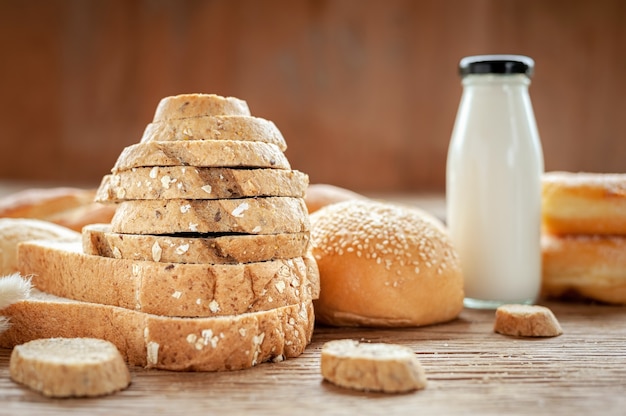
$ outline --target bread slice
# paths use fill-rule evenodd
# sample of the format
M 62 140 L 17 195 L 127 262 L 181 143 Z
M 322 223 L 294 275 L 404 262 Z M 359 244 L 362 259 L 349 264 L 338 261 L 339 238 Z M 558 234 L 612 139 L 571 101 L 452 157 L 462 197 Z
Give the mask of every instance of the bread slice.
M 166 263 L 109 258 L 84 254 L 79 243 L 61 243 L 41 241 L 23 243 L 19 248 L 19 267 L 22 275 L 32 275 L 32 285 L 38 289 L 59 296 L 78 300 L 112 305 L 159 315 L 191 317 L 202 316 L 220 316 L 265 310 L 309 300 L 318 289 L 311 287 L 313 281 L 318 284 L 317 270 L 300 258 L 245 264 L 222 265 Z
M 153 118 L 153 122 L 193 117 L 212 115 L 243 115 L 250 116 L 250 111 L 245 101 L 234 97 L 224 97 L 213 94 L 182 94 L 180 95 L 166 97 L 161 100 L 158 105 Z
M 509 304 L 499 306 L 496 310 L 494 328 L 495 332 L 505 335 L 529 337 L 552 337 L 560 335 L 563 333 L 562 329 L 558 321 L 550 309 L 544 306 L 536 305 Z
M 288 147 L 280 131 L 273 122 L 257 117 L 241 115 L 219 115 L 217 116 L 205 116 L 172 120 L 147 124 L 140 142 L 157 141 L 184 140 L 224 140 L 247 141 L 258 141 L 275 144 L 284 152 Z
M 130 383 L 131 379 L 129 370 L 117 348 L 110 342 L 104 340 L 92 338 L 48 338 L 30 341 L 14 347 L 11 355 L 9 369 L 11 378 L 15 381 L 25 385 L 49 397 L 92 397 L 110 394 L 127 387 Z
M 366 343 L 348 339 L 343 339 L 328 342 L 324 344 L 321 353 L 321 373 L 325 380 L 342 387 L 366 391 L 375 391 L 391 393 L 403 393 L 425 388 L 427 384 L 427 379 L 421 364 L 414 353 L 410 348 L 401 345 L 381 343 Z
M 283 152 L 274 144 L 258 142 L 211 140 L 191 140 L 187 141 L 151 141 L 143 143 L 137 143 L 124 148 L 111 171 L 114 173 L 136 167 L 169 166 L 176 166 L 183 165 L 201 167 L 237 167 L 290 169 L 289 163 Z
M 177 371 L 217 371 L 245 369 L 269 360 L 279 361 L 283 359 L 299 356 L 311 340 L 314 321 L 312 302 L 303 302 L 266 311 L 229 316 L 202 318 L 177 318 L 154 315 L 117 307 L 61 298 L 40 292 L 34 292 L 30 298 L 16 303 L 0 312 L 11 319 L 12 326 L 0 336 L 0 347 L 9 348 L 35 339 L 57 337 L 87 337 L 103 339 L 114 343 L 129 365 Z
M 130 170 L 104 176 L 95 198 L 99 202 L 117 202 L 125 200 L 150 199 L 225 199 L 247 197 L 281 196 L 290 197 L 304 197 L 308 184 L 308 175 L 295 170 L 268 169 L 201 168 L 184 166 L 156 167 L 131 168 Z
M 230 264 L 260 262 L 278 259 L 287 259 L 305 256 L 309 245 L 309 234 L 305 232 L 298 233 L 263 235 L 228 235 L 214 236 L 194 235 L 190 236 L 123 234 L 111 232 L 109 224 L 92 224 L 83 228 L 82 238 L 83 244 L 83 250 L 86 254 L 124 259 L 178 263 L 213 264 Z
M 231 233 L 264 234 L 293 233 L 309 231 L 309 221 L 306 207 L 303 198 L 275 197 L 253 198 L 208 200 L 190 200 L 186 199 L 125 201 L 120 203 L 111 222 L 112 232 L 134 234 L 210 233 Z

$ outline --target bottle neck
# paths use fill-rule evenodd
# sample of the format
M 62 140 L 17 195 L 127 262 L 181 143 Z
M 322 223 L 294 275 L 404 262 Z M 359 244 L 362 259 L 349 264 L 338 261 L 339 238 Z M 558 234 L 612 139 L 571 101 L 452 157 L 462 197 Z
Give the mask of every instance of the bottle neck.
M 462 77 L 462 82 L 463 86 L 473 86 L 490 85 L 494 86 L 501 85 L 512 85 L 526 86 L 530 85 L 530 78 L 523 74 L 470 74 Z

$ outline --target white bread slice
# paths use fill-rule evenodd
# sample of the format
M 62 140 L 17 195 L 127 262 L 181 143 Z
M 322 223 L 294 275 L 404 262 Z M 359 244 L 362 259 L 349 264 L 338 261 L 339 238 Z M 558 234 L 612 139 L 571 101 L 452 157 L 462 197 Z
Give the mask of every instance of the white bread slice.
M 366 343 L 348 339 L 328 341 L 323 345 L 321 353 L 321 373 L 325 380 L 342 387 L 366 391 L 375 391 L 391 393 L 403 393 L 425 388 L 427 384 L 427 379 L 421 364 L 411 349 L 402 345 L 381 343 Z
M 103 339 L 114 343 L 129 365 L 177 371 L 219 371 L 245 369 L 269 360 L 277 361 L 299 356 L 311 340 L 314 321 L 312 302 L 306 302 L 265 311 L 229 316 L 205 318 L 178 318 L 153 315 L 122 308 L 61 298 L 37 291 L 28 299 L 15 303 L 0 312 L 11 319 L 12 326 L 0 336 L 0 347 L 9 348 L 35 339 L 58 337 L 87 337 Z
M 179 95 L 166 97 L 160 100 L 154 115 L 153 120 L 155 122 L 166 120 L 213 115 L 250 115 L 250 111 L 245 101 L 234 97 L 224 97 L 213 94 L 181 94 Z
M 259 263 L 223 265 L 165 263 L 110 258 L 83 254 L 80 243 L 59 243 L 48 241 L 34 241 L 21 244 L 18 249 L 20 270 L 23 275 L 32 275 L 32 286 L 47 293 L 78 300 L 112 305 L 159 315 L 188 317 L 205 316 L 219 316 L 266 310 L 309 300 L 317 290 L 311 283 L 318 284 L 317 270 L 300 258 L 277 260 Z
M 200 234 L 192 236 L 123 234 L 111 232 L 110 224 L 91 224 L 84 227 L 82 233 L 83 251 L 87 254 L 115 258 L 172 263 L 219 264 L 230 264 L 260 262 L 279 259 L 287 259 L 306 256 L 309 244 L 309 232 L 265 235 L 253 235 L 249 234 L 237 235 L 208 236 Z
M 93 338 L 47 338 L 30 341 L 14 347 L 10 359 L 10 375 L 13 380 L 24 385 L 49 397 L 92 397 L 110 394 L 127 387 L 130 383 L 131 379 L 129 370 L 116 346 L 107 341 Z
M 149 123 L 144 130 L 141 142 L 154 141 L 187 140 L 224 140 L 247 141 L 258 141 L 275 144 L 284 152 L 288 147 L 280 131 L 272 121 L 257 117 L 241 115 L 219 115 L 217 116 L 208 116 L 171 120 L 164 122 Z
M 104 176 L 94 200 L 105 203 L 127 200 L 162 199 L 228 199 L 232 198 L 278 196 L 291 197 L 304 197 L 308 184 L 308 175 L 295 170 L 275 169 L 253 169 L 207 168 L 181 166 L 155 167 L 131 168 L 130 170 Z
M 266 197 L 264 198 L 253 198 L 206 200 L 173 199 L 169 200 L 144 200 L 124 201 L 119 204 L 111 221 L 111 230 L 118 233 L 139 234 L 207 233 L 230 233 L 263 234 L 293 233 L 309 231 L 310 227 L 307 209 L 303 198 L 277 197 Z
M 176 166 L 183 165 L 201 167 L 240 167 L 290 169 L 290 165 L 284 153 L 274 144 L 258 142 L 211 140 L 191 140 L 187 141 L 151 141 L 143 143 L 138 143 L 125 147 L 118 158 L 112 170 L 113 173 L 137 167 L 168 166 Z

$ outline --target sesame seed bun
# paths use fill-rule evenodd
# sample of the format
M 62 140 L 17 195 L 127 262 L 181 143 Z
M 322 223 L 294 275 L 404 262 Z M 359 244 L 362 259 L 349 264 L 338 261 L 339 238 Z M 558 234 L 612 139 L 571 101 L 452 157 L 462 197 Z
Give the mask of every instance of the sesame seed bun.
M 366 199 L 341 202 L 326 206 L 310 215 L 312 249 L 319 267 L 321 292 L 318 300 L 314 302 L 317 322 L 338 326 L 404 327 L 426 325 L 453 320 L 463 308 L 463 281 L 458 256 L 453 248 L 443 224 L 433 216 L 417 208 Z

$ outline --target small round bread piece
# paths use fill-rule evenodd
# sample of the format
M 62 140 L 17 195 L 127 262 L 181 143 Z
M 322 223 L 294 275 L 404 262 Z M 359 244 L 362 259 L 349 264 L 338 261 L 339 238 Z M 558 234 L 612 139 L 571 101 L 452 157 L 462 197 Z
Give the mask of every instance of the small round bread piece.
M 329 205 L 310 215 L 312 252 L 318 264 L 320 275 L 320 297 L 315 304 L 317 322 L 339 326 L 406 327 L 426 325 L 448 321 L 457 317 L 463 307 L 463 278 L 457 254 L 442 223 L 433 216 L 417 208 L 372 200 L 352 200 Z
M 17 254 L 17 246 L 20 242 L 33 240 L 77 241 L 81 239 L 81 234 L 65 227 L 46 221 L 37 219 L 15 218 L 0 218 L 0 276 L 7 275 L 18 271 Z
M 310 184 L 307 189 L 305 197 L 305 201 L 309 213 L 312 213 L 327 205 L 334 203 L 357 199 L 366 199 L 366 197 L 350 190 L 329 184 Z
M 601 302 L 617 304 L 626 304 L 626 236 L 588 235 L 573 235 L 559 236 L 544 234 L 541 239 L 542 255 L 542 293 L 543 297 L 558 298 L 579 297 L 596 300 Z
M 321 372 L 324 379 L 339 386 L 358 390 L 391 393 L 405 393 L 425 388 L 427 384 L 427 377 L 419 361 L 413 351 L 409 348 L 401 345 L 381 343 L 362 343 L 349 339 L 328 341 L 324 344 L 321 353 Z
M 626 235 L 626 174 L 553 172 L 544 174 L 542 185 L 542 209 L 543 225 L 546 232 L 559 235 L 570 234 L 583 234 Z
M 546 307 L 537 305 L 508 304 L 499 306 L 496 310 L 495 317 L 494 331 L 501 334 L 506 335 L 525 337 L 552 337 L 560 335 L 563 333 L 562 329 L 558 321 L 550 309 Z
M 93 338 L 45 338 L 28 342 L 14 347 L 10 360 L 10 375 L 13 380 L 24 385 L 49 397 L 89 397 L 107 395 L 126 388 L 130 384 L 131 378 L 128 368 L 119 351 L 111 342 Z

